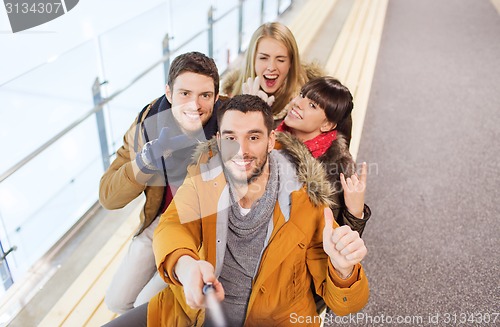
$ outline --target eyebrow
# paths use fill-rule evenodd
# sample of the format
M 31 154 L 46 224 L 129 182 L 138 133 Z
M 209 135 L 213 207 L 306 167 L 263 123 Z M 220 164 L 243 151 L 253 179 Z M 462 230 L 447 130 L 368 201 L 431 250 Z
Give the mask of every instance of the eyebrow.
M 270 57 L 270 55 L 262 52 L 259 52 L 258 55 L 262 55 Z M 275 57 L 279 58 L 287 58 L 289 57 L 285 55 L 282 55 L 278 56 Z
M 252 129 L 254 130 L 250 130 L 245 134 L 264 134 L 263 130 L 259 129 Z M 220 134 L 224 135 L 229 134 L 233 134 L 236 132 L 232 130 L 224 130 L 220 132 L 222 133 Z
M 260 129 L 255 129 L 248 131 L 247 134 L 264 134 L 264 131 Z
M 194 91 L 188 89 L 184 89 L 180 88 L 181 89 L 177 89 L 177 92 L 188 92 L 190 93 Z M 212 91 L 203 91 L 205 92 L 201 92 L 201 94 L 214 94 L 214 92 Z

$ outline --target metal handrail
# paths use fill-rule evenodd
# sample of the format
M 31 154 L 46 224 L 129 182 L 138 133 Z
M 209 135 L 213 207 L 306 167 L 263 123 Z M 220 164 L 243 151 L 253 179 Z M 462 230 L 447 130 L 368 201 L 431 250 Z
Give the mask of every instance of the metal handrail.
M 80 118 L 78 119 L 52 138 L 39 147 L 6 171 L 0 177 L 0 183 L 9 177 L 21 168 L 54 143 L 70 131 L 81 123 L 91 115 L 98 111 L 102 109 L 103 104 L 99 104 Z
M 134 78 L 126 85 L 109 96 L 110 97 L 105 98 L 90 110 L 63 130 L 36 149 L 0 175 L 0 184 L 49 147 L 84 121 L 93 114 L 99 112 L 106 104 L 128 89 L 157 66 L 164 63 L 170 59 L 172 53 L 176 53 L 180 49 L 192 41 L 205 32 L 209 31 L 209 27 L 201 30 L 195 34 L 175 49 L 162 57 L 148 68 Z M 231 12 L 238 8 L 238 6 L 234 6 L 216 19 L 212 21 L 214 23 L 221 20 Z
M 215 23 L 223 19 L 224 18 L 233 11 L 239 8 L 239 5 L 237 5 L 233 7 L 227 11 L 219 17 L 218 18 L 213 20 L 214 24 Z
M 42 152 L 84 121 L 93 114 L 101 110 L 105 105 L 132 86 L 139 80 L 159 65 L 170 59 L 171 53 L 175 53 L 180 49 L 208 30 L 207 28 L 200 31 L 194 35 L 168 54 L 165 55 L 159 60 L 150 66 L 144 71 L 131 80 L 127 85 L 116 91 L 108 97 L 104 99 L 98 104 L 67 127 L 39 147 L 10 168 L 0 175 L 0 183 L 5 180 L 33 159 Z
M 158 9 L 159 8 L 165 4 L 160 4 L 140 14 L 107 30 L 98 36 L 108 34 L 113 31 L 123 26 L 140 17 Z M 10 83 L 15 80 L 36 70 L 44 66 L 53 62 L 52 58 L 51 58 L 45 62 L 41 63 L 34 67 L 33 67 L 26 71 L 6 81 L 1 83 L 0 86 L 1 87 Z M 70 52 L 74 51 L 78 48 L 86 44 L 92 40 L 87 40 L 83 42 L 58 54 L 56 57 L 60 57 Z

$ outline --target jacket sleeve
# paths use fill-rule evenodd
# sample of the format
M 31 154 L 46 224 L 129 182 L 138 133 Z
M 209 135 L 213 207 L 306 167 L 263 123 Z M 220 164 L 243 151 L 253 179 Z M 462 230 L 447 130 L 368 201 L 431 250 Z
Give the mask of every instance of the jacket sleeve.
M 188 175 L 183 183 L 178 190 L 173 200 L 167 209 L 161 217 L 159 224 L 155 230 L 153 238 L 153 250 L 158 271 L 161 277 L 169 284 L 180 285 L 174 273 L 174 267 L 178 259 L 184 255 L 189 255 L 198 260 L 200 258 L 198 254 L 201 244 L 202 233 L 201 216 L 198 193 L 196 189 L 191 176 L 190 169 L 188 169 Z
M 146 186 L 141 184 L 136 181 L 134 172 L 130 161 L 135 160 L 135 153 L 134 146 L 136 130 L 137 126 L 137 118 L 123 137 L 123 144 L 117 151 L 115 160 L 111 164 L 101 178 L 99 190 L 99 200 L 103 207 L 110 210 L 122 208 L 142 193 Z
M 361 219 L 356 217 L 349 212 L 345 206 L 340 209 L 339 212 L 340 221 L 336 221 L 341 225 L 347 225 L 353 230 L 358 232 L 361 237 L 367 222 L 371 216 L 371 210 L 365 203 L 363 211 L 363 218 Z
M 341 279 L 335 271 L 328 256 L 323 249 L 322 239 L 324 224 L 324 219 L 322 215 L 318 215 L 317 228 L 316 232 L 307 251 L 307 262 L 308 268 L 312 276 L 316 293 L 322 297 L 329 308 L 337 315 L 345 315 L 359 311 L 366 305 L 369 295 L 369 288 L 368 281 L 361 264 L 355 265 L 353 273 L 349 279 L 345 280 Z

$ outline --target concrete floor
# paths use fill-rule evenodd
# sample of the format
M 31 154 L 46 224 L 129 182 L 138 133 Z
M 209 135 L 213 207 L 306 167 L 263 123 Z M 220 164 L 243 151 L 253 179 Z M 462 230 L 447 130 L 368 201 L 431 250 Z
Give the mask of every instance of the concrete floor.
M 369 251 L 364 264 L 370 281 L 371 295 L 369 303 L 356 318 L 345 325 L 381 326 L 382 316 L 391 317 L 394 325 L 397 319 L 413 319 L 409 325 L 465 325 L 500 325 L 499 307 L 500 299 L 500 219 L 500 191 L 500 143 L 500 16 L 489 0 L 398 1 L 390 0 L 358 158 L 358 162 L 367 161 L 372 168 L 369 174 L 367 201 L 374 213 L 363 235 Z M 480 323 L 480 319 L 486 319 L 488 313 L 491 319 L 490 324 Z M 498 314 L 493 324 L 493 313 Z

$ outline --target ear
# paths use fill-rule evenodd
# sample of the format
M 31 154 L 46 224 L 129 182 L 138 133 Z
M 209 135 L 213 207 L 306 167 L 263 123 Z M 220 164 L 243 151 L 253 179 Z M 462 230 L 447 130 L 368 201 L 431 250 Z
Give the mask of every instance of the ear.
M 168 84 L 167 84 L 165 88 L 165 93 L 166 97 L 170 104 L 172 104 L 172 97 L 171 90 Z
M 337 127 L 337 124 L 329 121 L 328 120 L 324 120 L 326 121 L 320 126 L 320 132 L 325 133 L 331 131 Z
M 269 137 L 268 146 L 268 153 L 269 153 L 274 149 L 276 141 L 276 135 L 275 130 L 272 130 L 270 133 Z

